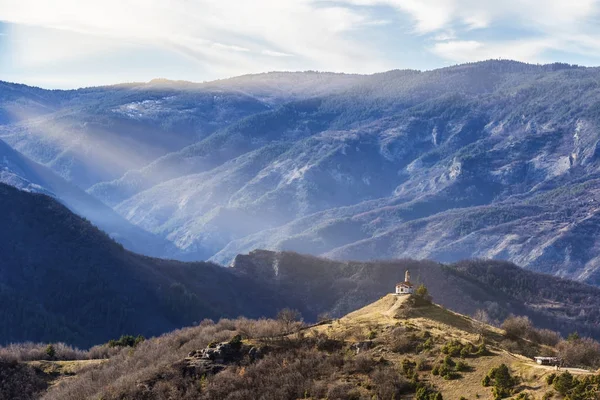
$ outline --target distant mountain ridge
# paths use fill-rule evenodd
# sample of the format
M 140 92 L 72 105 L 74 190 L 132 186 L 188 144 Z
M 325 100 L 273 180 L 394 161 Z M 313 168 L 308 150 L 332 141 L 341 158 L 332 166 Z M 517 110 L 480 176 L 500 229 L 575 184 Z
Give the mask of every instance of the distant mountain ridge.
M 0 125 L 0 139 L 80 186 L 141 228 L 173 243 L 189 260 L 208 259 L 228 265 L 236 255 L 260 248 L 297 251 L 341 259 L 428 258 L 449 262 L 472 257 L 506 259 L 530 269 L 600 285 L 596 196 L 599 175 L 600 69 L 559 64 L 537 65 L 495 60 L 426 71 L 397 70 L 373 75 L 349 75 L 311 72 L 259 74 L 200 84 L 165 81 L 57 92 L 7 85 L 0 109 L 22 118 Z M 114 149 L 121 162 L 113 170 L 100 156 L 109 157 Z
M 66 181 L 46 167 L 30 160 L 0 140 L 0 182 L 10 185 L 29 192 L 45 194 L 55 198 L 77 214 L 83 216 L 130 250 L 156 256 L 163 256 L 170 255 L 176 258 L 178 250 L 167 241 L 140 228 L 135 226 L 98 200 L 72 184 Z
M 0 230 L 0 309 L 0 342 L 43 341 L 64 341 L 81 346 L 89 346 L 126 334 L 155 335 L 200 321 L 205 318 L 274 316 L 280 309 L 287 307 L 298 309 L 307 321 L 315 321 L 323 312 L 337 317 L 365 305 L 390 292 L 408 269 L 415 284 L 425 283 L 438 303 L 456 311 L 472 315 L 478 310 L 484 310 L 492 321 L 501 321 L 510 314 L 527 315 L 539 326 L 560 330 L 564 335 L 576 329 L 582 334 L 600 337 L 600 288 L 524 270 L 506 262 L 492 261 L 474 261 L 455 264 L 441 264 L 431 261 L 400 260 L 365 262 L 343 262 L 294 253 L 258 250 L 246 255 L 238 255 L 230 269 L 208 262 L 185 263 L 141 256 L 127 251 L 87 221 L 80 218 L 49 196 L 22 191 L 0 183 L 0 226 L 11 228 Z
M 376 300 L 385 294 L 393 292 L 396 282 L 404 281 L 404 272 L 409 269 L 414 285 L 425 284 L 437 303 L 454 311 L 467 315 L 473 315 L 479 310 L 484 311 L 491 321 L 502 321 L 510 315 L 526 315 L 538 326 L 559 331 L 566 335 L 574 331 L 600 338 L 598 302 L 600 298 L 600 288 L 525 270 L 505 261 L 469 260 L 451 264 L 442 264 L 427 260 L 338 261 L 290 252 L 277 252 L 257 250 L 245 255 L 238 255 L 231 266 L 241 275 L 255 278 L 274 291 L 286 294 L 288 300 L 293 299 L 305 304 L 307 311 L 316 314 L 326 311 L 336 318 Z

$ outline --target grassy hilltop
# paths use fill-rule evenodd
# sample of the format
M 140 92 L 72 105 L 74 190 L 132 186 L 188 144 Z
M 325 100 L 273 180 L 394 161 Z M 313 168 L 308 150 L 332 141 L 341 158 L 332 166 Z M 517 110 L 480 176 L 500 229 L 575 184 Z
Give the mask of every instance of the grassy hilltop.
M 433 303 L 426 294 L 398 296 L 390 294 L 367 306 L 338 319 L 323 319 L 319 324 L 307 326 L 298 321 L 298 315 L 290 309 L 280 313 L 279 319 L 202 321 L 198 326 L 183 329 L 127 347 L 102 348 L 93 349 L 98 357 L 107 357 L 104 361 L 39 362 L 35 361 L 12 363 L 23 367 L 17 377 L 38 376 L 38 394 L 19 398 L 68 399 L 387 399 L 414 398 L 425 400 L 515 398 L 524 399 L 595 399 L 599 380 L 592 370 L 600 360 L 600 352 L 596 351 L 596 358 L 582 359 L 588 368 L 564 368 L 556 372 L 553 367 L 537 366 L 530 356 L 560 354 L 567 341 L 548 345 L 542 333 L 531 327 L 520 333 L 528 338 L 516 337 L 519 328 L 507 323 L 504 330 L 451 311 Z M 572 337 L 570 351 L 575 351 L 586 339 Z

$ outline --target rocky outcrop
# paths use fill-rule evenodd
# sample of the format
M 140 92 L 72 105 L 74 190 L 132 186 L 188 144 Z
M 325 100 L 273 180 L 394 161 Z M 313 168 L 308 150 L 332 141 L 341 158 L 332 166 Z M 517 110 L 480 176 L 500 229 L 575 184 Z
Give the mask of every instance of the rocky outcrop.
M 361 341 L 356 343 L 351 346 L 351 349 L 355 351 L 357 353 L 355 354 L 359 354 L 372 348 L 373 348 L 374 344 L 373 341 L 369 340 L 367 341 Z
M 260 358 L 264 351 L 258 347 L 243 344 L 240 337 L 236 336 L 229 342 L 213 343 L 203 349 L 196 350 L 189 353 L 185 359 L 173 365 L 184 376 L 190 375 L 199 377 L 213 375 L 218 373 L 225 369 L 227 365 L 238 363 L 244 360 L 252 362 Z

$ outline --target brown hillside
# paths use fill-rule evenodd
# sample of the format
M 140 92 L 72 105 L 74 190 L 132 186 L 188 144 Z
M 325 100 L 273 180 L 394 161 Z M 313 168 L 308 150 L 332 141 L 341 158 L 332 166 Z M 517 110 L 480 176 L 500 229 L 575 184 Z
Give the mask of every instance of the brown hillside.
M 61 380 L 44 395 L 43 399 L 128 399 L 132 400 L 187 399 L 390 399 L 413 398 L 432 400 L 443 399 L 493 399 L 492 386 L 486 387 L 481 384 L 491 370 L 507 365 L 511 384 L 504 397 L 546 399 L 555 390 L 546 380 L 555 370 L 537 365 L 526 354 L 551 354 L 555 350 L 523 339 L 508 341 L 503 330 L 479 322 L 430 302 L 426 297 L 387 294 L 377 301 L 338 319 L 302 328 L 293 319 L 267 320 L 224 320 L 216 324 L 206 320 L 198 326 L 174 332 L 142 343 L 135 348 L 126 349 L 106 361 L 77 373 L 75 377 Z M 571 369 L 572 375 L 594 377 L 593 373 L 583 370 Z

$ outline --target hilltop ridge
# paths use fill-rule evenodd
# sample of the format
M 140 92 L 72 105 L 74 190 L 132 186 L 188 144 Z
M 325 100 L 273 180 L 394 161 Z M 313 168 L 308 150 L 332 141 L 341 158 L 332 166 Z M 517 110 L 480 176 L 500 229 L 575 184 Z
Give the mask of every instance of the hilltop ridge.
M 410 270 L 412 278 L 417 284 L 425 284 L 439 304 L 466 315 L 474 315 L 478 310 L 486 313 L 491 321 L 502 321 L 511 314 L 528 316 L 539 327 L 557 330 L 566 335 L 575 330 L 600 339 L 600 331 L 596 328 L 600 320 L 600 289 L 592 286 L 547 275 L 524 270 L 511 263 L 499 261 L 483 260 L 464 261 L 452 264 L 444 264 L 426 260 L 341 261 L 290 252 L 257 251 L 236 256 L 231 268 L 242 276 L 252 277 L 273 290 L 306 305 L 306 316 L 313 320 L 319 313 L 327 312 L 338 318 L 393 291 L 393 285 L 402 279 L 406 270 Z
M 338 319 L 326 320 L 316 325 L 304 326 L 289 311 L 275 320 L 225 320 L 217 322 L 206 321 L 196 326 L 148 340 L 107 360 L 50 389 L 42 398 L 49 400 L 68 398 L 141 399 L 150 400 L 159 399 L 167 393 L 180 399 L 276 398 L 281 399 L 388 399 L 410 397 L 424 400 L 449 399 L 487 399 L 511 397 L 522 399 L 552 397 L 556 390 L 567 390 L 574 399 L 581 400 L 581 386 L 586 390 L 597 391 L 599 383 L 592 372 L 586 369 L 568 368 L 557 372 L 552 368 L 537 365 L 531 357 L 535 355 L 554 355 L 558 351 L 552 346 L 524 338 L 511 336 L 508 332 L 446 309 L 431 302 L 427 296 L 387 294 L 378 300 Z M 553 382 L 568 370 L 572 381 L 569 388 Z M 600 362 L 600 351 L 595 350 L 595 363 Z M 505 374 L 503 382 L 497 377 L 499 373 Z

